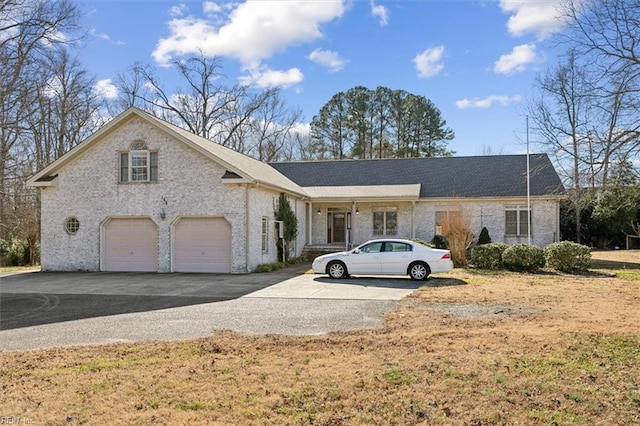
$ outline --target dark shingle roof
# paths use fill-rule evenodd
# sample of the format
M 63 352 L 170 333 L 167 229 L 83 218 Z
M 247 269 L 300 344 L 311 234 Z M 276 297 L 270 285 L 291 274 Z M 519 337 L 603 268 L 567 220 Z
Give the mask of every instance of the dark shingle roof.
M 526 173 L 526 155 L 504 155 L 497 156 L 452 157 L 396 159 L 323 161 L 303 162 L 271 163 L 274 168 L 294 182 L 303 187 L 316 186 L 390 185 L 409 184 L 421 184 L 420 198 L 470 197 L 510 197 L 527 196 Z M 530 159 L 531 196 L 558 195 L 565 190 L 551 162 L 546 154 L 531 154 Z

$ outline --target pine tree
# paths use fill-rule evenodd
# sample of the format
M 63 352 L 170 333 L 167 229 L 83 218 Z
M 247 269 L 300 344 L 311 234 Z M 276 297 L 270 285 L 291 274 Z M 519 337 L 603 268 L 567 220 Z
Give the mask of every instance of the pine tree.
M 483 227 L 479 236 L 478 243 L 478 245 L 488 244 L 492 242 L 492 241 L 487 228 Z

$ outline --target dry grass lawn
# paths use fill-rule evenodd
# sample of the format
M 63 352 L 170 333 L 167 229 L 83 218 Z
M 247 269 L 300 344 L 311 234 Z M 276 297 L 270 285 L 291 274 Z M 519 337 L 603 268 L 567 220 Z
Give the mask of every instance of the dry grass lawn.
M 39 425 L 78 424 L 297 424 L 329 425 L 416 424 L 491 425 L 495 424 L 606 425 L 640 424 L 640 252 L 594 253 L 594 269 L 609 273 L 571 276 L 548 273 L 534 275 L 457 270 L 433 280 L 400 303 L 380 328 L 310 337 L 250 336 L 218 331 L 209 338 L 189 341 L 65 348 L 17 353 L 0 353 L 0 415 Z

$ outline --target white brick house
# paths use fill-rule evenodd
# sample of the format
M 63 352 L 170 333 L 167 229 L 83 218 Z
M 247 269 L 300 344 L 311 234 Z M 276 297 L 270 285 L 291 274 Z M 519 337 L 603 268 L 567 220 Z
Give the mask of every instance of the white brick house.
M 483 196 L 424 197 L 424 188 L 429 182 L 410 182 L 406 179 L 360 183 L 352 179 L 332 185 L 322 185 L 329 178 L 338 176 L 346 170 L 339 162 L 265 164 L 192 134 L 132 107 L 93 135 L 30 179 L 29 184 L 41 189 L 41 261 L 43 270 L 134 271 L 239 273 L 251 271 L 260 264 L 277 261 L 274 206 L 279 194 L 286 194 L 298 218 L 298 236 L 293 248 L 296 255 L 300 255 L 305 245 L 328 245 L 343 247 L 380 235 L 432 239 L 443 213 L 463 207 L 470 212 L 475 230 L 487 225 L 494 241 L 523 242 L 526 220 L 521 223 L 526 198 L 522 194 Z M 559 180 L 552 167 L 543 174 L 547 186 L 533 186 L 531 230 L 534 244 L 545 245 L 558 239 Z M 471 163 L 477 158 L 482 162 L 495 157 L 467 157 Z M 396 164 L 389 160 L 378 160 L 377 166 Z M 520 178 L 521 170 L 512 170 L 513 175 Z M 359 167 L 364 161 L 349 163 Z M 545 155 L 538 167 L 547 160 Z

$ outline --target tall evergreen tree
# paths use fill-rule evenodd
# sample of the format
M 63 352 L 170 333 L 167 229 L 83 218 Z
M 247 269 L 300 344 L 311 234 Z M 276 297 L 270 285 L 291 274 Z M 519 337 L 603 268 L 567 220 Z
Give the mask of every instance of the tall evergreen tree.
M 274 207 L 274 216 L 276 221 L 281 221 L 283 228 L 282 232 L 283 238 L 279 238 L 277 234 L 278 259 L 284 259 L 285 262 L 289 260 L 290 256 L 290 245 L 292 241 L 294 241 L 298 233 L 298 221 L 296 216 L 287 197 L 284 193 L 281 193 Z
M 386 87 L 378 87 L 374 91 L 360 85 L 333 96 L 321 109 L 311 122 L 311 133 L 313 152 L 312 158 L 319 159 L 364 158 L 394 158 L 447 156 L 454 153 L 447 149 L 447 145 L 454 137 L 454 132 L 446 126 L 437 107 L 426 97 L 401 90 L 392 90 Z

